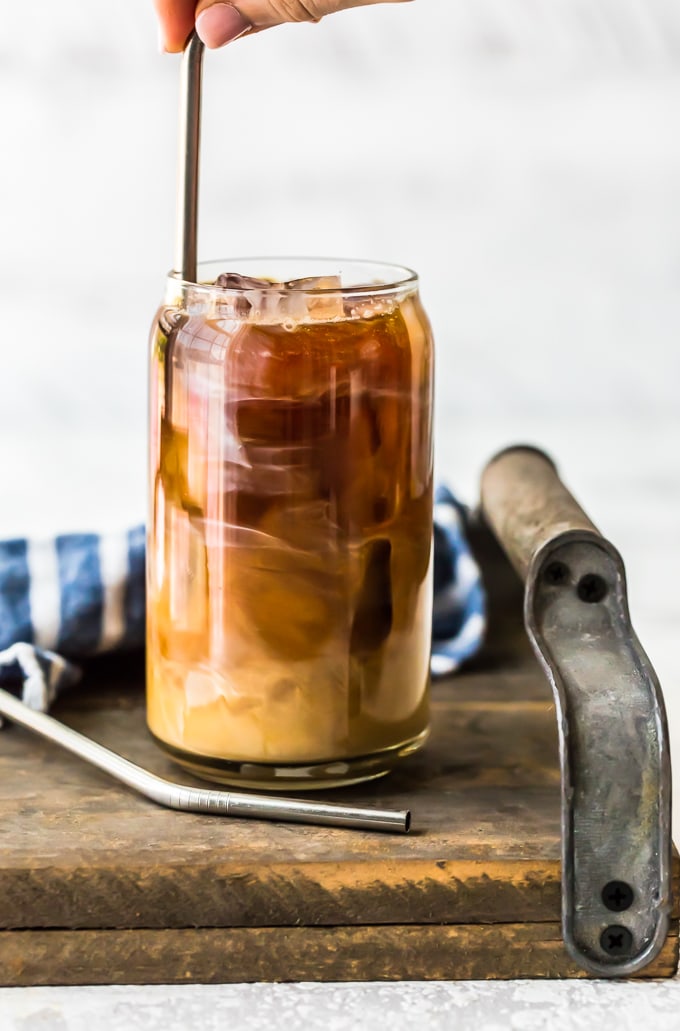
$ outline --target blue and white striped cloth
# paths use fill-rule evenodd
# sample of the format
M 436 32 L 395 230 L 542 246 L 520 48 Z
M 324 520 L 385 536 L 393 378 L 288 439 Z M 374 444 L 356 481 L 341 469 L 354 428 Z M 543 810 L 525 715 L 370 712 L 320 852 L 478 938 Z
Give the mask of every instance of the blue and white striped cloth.
M 77 662 L 95 654 L 143 647 L 145 630 L 144 526 L 119 534 L 69 534 L 45 541 L 19 539 L 0 541 L 0 686 L 10 689 L 34 709 L 46 710 L 60 690 L 78 681 L 80 673 Z M 465 510 L 445 488 L 439 488 L 435 498 L 433 647 L 431 665 L 434 677 L 450 673 L 478 650 L 485 630 L 485 602 L 479 571 L 465 538 Z

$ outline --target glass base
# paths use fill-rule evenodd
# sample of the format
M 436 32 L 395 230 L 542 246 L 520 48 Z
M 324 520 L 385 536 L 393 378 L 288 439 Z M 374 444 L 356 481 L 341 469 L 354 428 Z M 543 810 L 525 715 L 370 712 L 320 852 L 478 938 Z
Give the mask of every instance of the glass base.
M 187 752 L 163 741 L 149 731 L 155 743 L 175 761 L 199 778 L 231 786 L 266 791 L 308 791 L 347 786 L 386 776 L 400 760 L 421 748 L 429 737 L 429 727 L 417 736 L 396 746 L 366 755 L 340 760 L 322 760 L 305 764 L 267 763 L 256 763 L 248 761 L 235 761 Z

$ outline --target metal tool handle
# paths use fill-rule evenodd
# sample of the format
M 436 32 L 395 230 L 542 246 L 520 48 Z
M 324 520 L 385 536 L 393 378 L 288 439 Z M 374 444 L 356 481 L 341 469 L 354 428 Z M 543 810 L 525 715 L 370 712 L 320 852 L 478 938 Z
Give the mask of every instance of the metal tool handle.
M 600 537 L 599 532 L 583 510 L 561 481 L 553 460 L 541 450 L 527 446 L 515 446 L 502 451 L 489 462 L 483 474 L 481 493 L 483 511 L 494 532 L 521 578 L 525 581 L 533 558 L 544 545 L 565 531 L 583 531 Z
M 487 466 L 482 477 L 481 500 L 483 514 L 525 584 L 524 617 L 527 634 L 552 687 L 556 703 L 562 775 L 562 924 L 566 949 L 584 969 L 599 976 L 624 976 L 640 970 L 658 954 L 668 934 L 671 900 L 671 788 L 668 737 L 663 698 L 656 675 L 630 624 L 623 561 L 614 547 L 599 532 L 559 479 L 555 464 L 540 450 L 517 446 L 500 453 Z
M 202 76 L 202 65 L 204 46 L 195 31 L 189 37 L 182 56 L 180 87 L 178 173 L 176 213 L 176 243 L 174 272 L 182 280 L 195 283 L 197 273 L 197 238 Z
M 156 803 L 177 810 L 246 818 L 252 818 L 321 825 L 339 826 L 364 830 L 406 833 L 410 827 L 410 812 L 370 809 L 318 802 L 183 786 L 156 776 L 44 713 L 33 710 L 4 690 L 0 688 L 0 714 L 12 721 L 57 744 L 107 773 Z

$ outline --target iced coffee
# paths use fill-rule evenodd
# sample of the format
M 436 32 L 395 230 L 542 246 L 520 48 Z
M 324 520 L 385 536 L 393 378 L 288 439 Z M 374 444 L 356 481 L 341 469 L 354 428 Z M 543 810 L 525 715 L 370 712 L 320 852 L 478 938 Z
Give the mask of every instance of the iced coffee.
M 383 266 L 281 262 L 252 265 L 243 261 L 200 269 L 198 285 L 168 279 L 168 293 L 152 332 L 151 422 L 151 509 L 148 556 L 148 724 L 155 738 L 183 764 L 213 779 L 268 788 L 329 786 L 378 776 L 424 741 L 428 724 L 428 683 L 432 595 L 432 340 L 412 272 Z

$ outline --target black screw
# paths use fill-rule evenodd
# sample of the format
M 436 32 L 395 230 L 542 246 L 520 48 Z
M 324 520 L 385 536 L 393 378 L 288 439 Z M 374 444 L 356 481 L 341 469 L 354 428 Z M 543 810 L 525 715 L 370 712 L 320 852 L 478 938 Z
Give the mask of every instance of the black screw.
M 624 881 L 614 880 L 607 883 L 602 890 L 601 896 L 604 904 L 609 910 L 616 912 L 621 912 L 627 910 L 631 905 L 633 901 L 634 895 L 632 888 Z
M 554 585 L 561 585 L 567 582 L 569 578 L 569 569 L 563 562 L 555 561 L 549 564 L 545 570 L 545 577 L 546 581 Z
M 591 573 L 583 576 L 580 580 L 577 587 L 577 593 L 580 600 L 589 603 L 597 603 L 603 600 L 607 593 L 607 587 L 606 583 L 602 577 L 596 574 Z
M 633 938 L 631 933 L 627 928 L 617 925 L 613 925 L 605 928 L 600 937 L 600 944 L 602 948 L 608 955 L 615 956 L 623 956 L 630 955 L 633 943 Z

